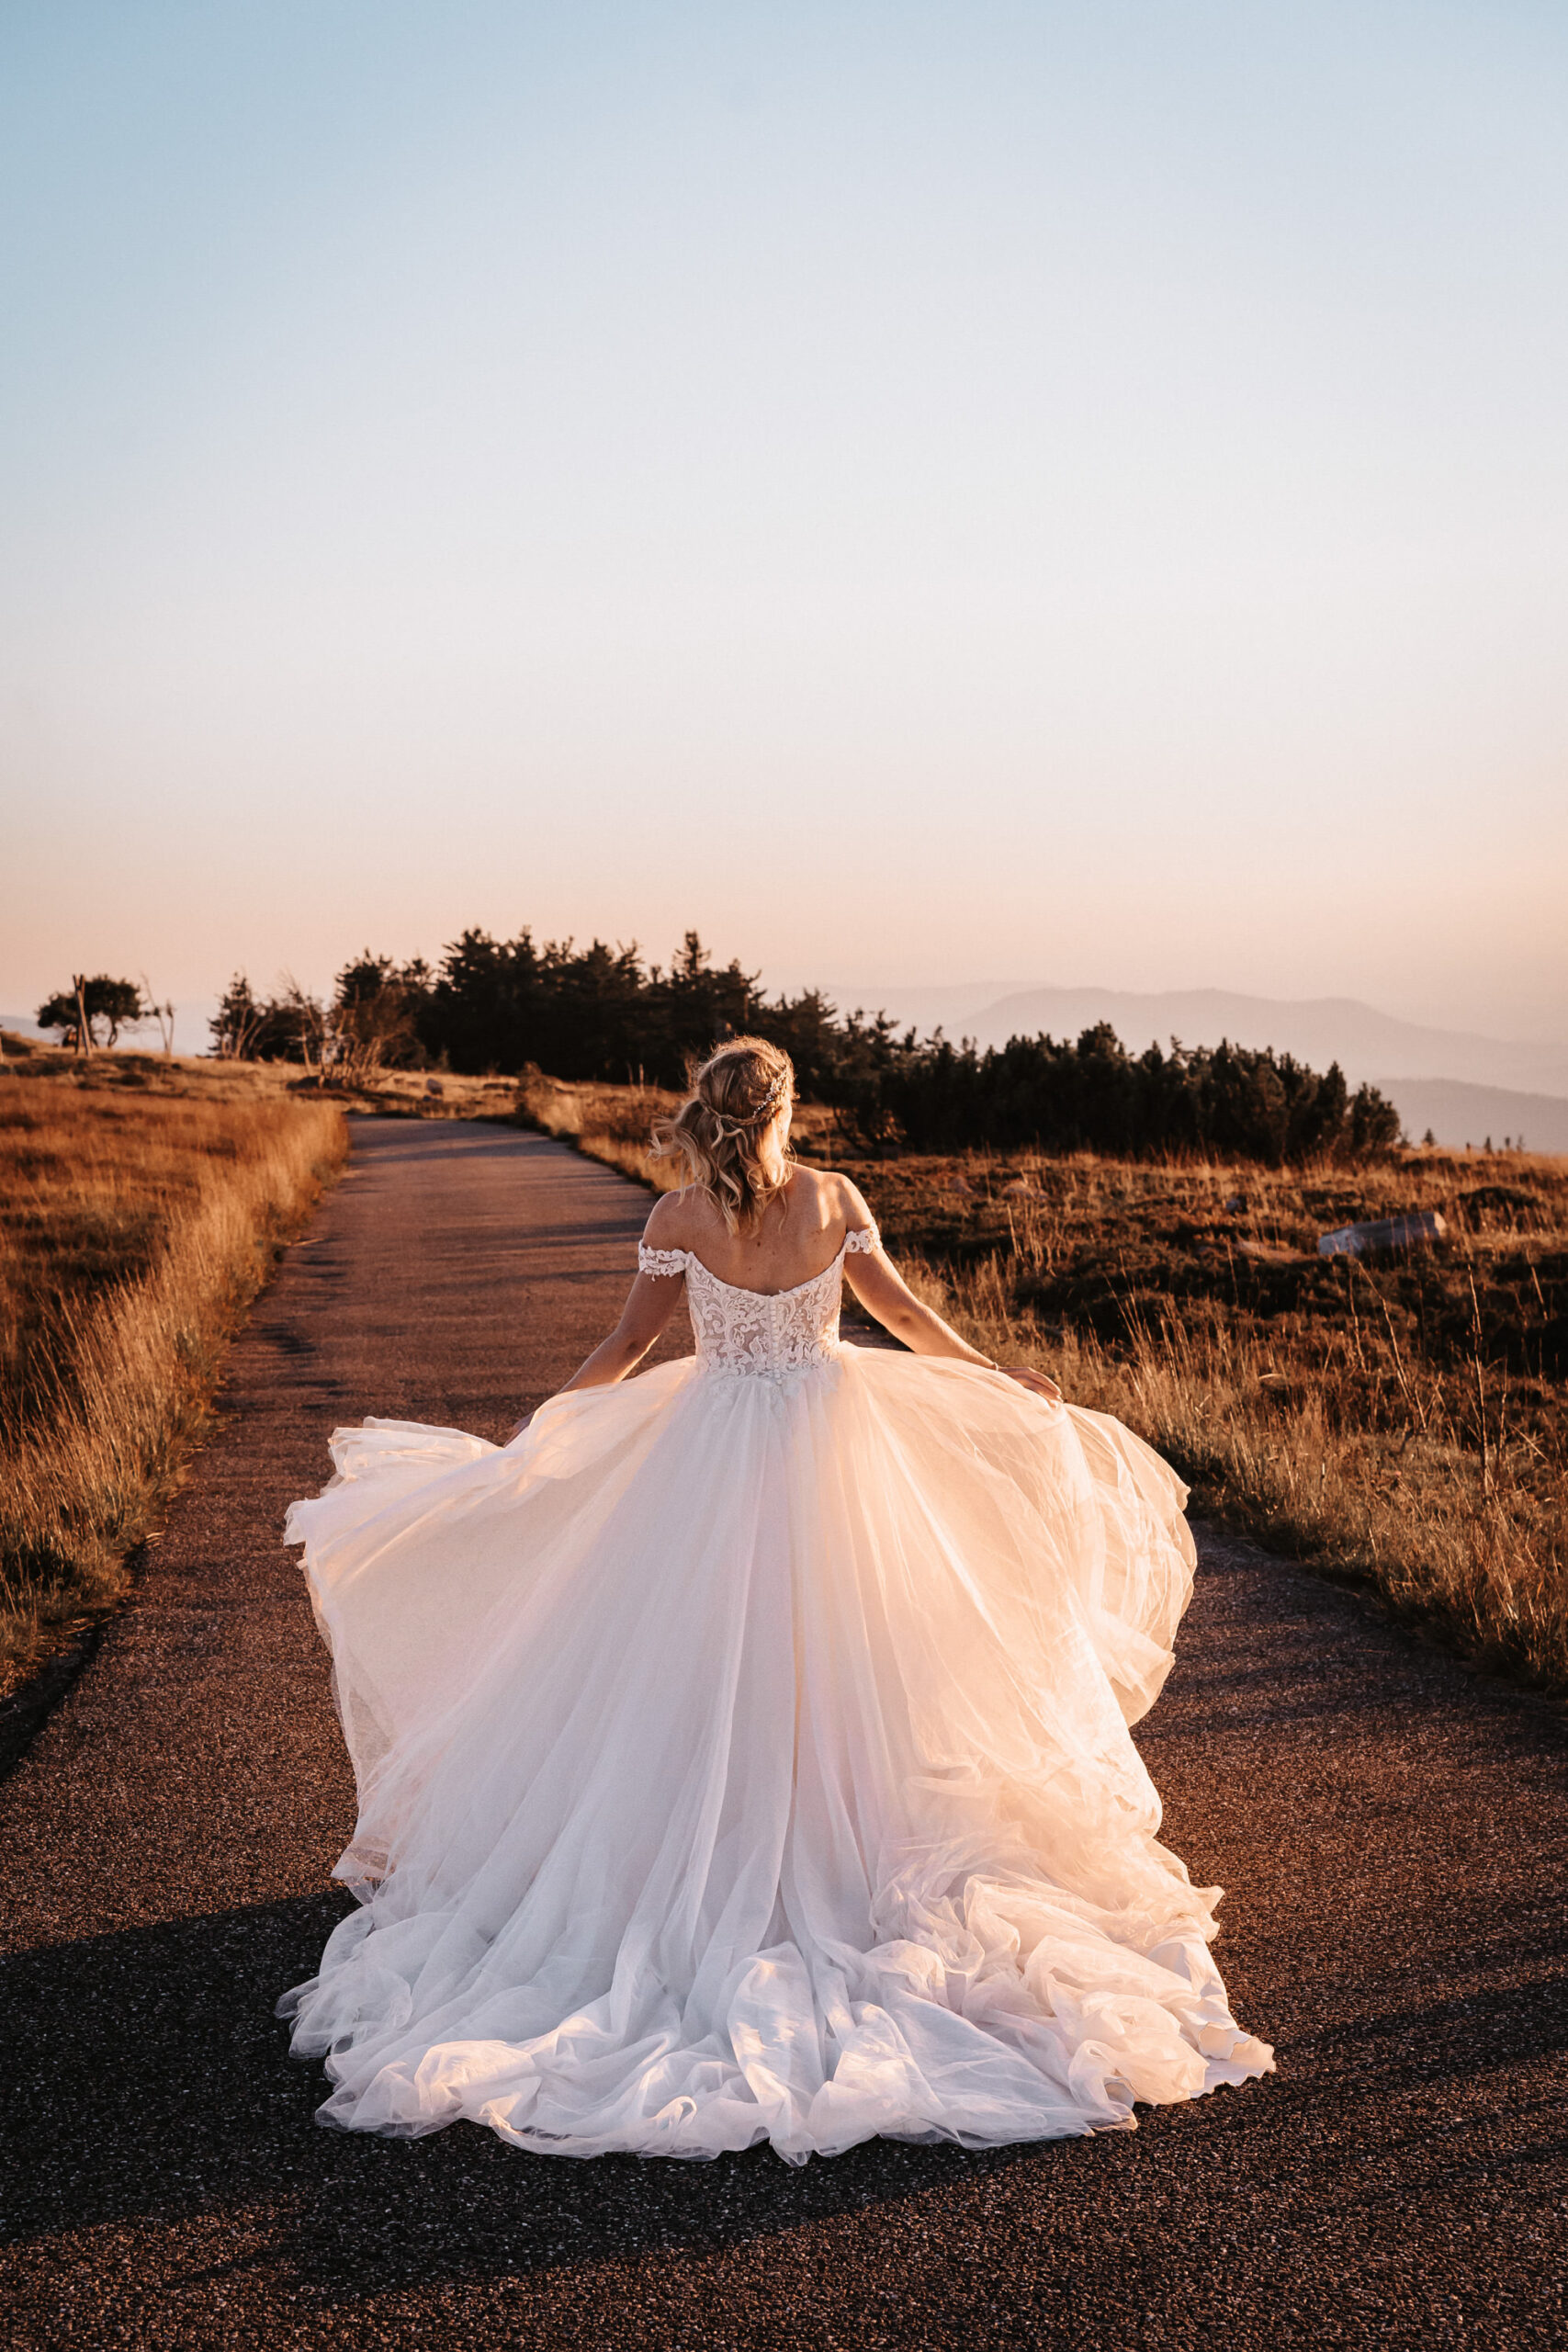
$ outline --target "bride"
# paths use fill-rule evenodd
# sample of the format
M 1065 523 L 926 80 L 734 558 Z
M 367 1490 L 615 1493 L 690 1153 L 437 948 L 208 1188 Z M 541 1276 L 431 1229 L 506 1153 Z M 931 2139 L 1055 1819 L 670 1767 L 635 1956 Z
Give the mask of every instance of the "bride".
M 536 2152 L 711 2156 L 765 2140 L 792 2164 L 880 2135 L 980 2146 L 1132 2126 L 1135 2102 L 1176 2102 L 1269 2071 L 1272 2053 L 1236 2027 L 1208 1949 L 1216 1901 L 1157 1840 L 1159 1800 L 1128 1732 L 1162 1686 L 1194 1565 L 1180 1483 L 1118 1422 L 1065 1404 L 1049 1379 L 980 1356 L 904 1285 L 853 1183 L 791 1162 L 792 1065 L 769 1043 L 741 1038 L 716 1052 L 658 1139 L 691 1179 L 654 1205 L 620 1325 L 502 1448 L 457 1431 L 376 1419 L 334 1435 L 333 1484 L 292 1510 L 360 1792 L 355 1836 L 338 1867 L 363 1905 L 332 1933 L 316 1976 L 284 1997 L 299 2052 L 327 2057 L 326 2123 L 412 2136 L 465 2117 Z M 837 1331 L 843 1281 L 910 1354 L 844 1346 Z M 627 1380 L 685 1296 L 697 1352 Z

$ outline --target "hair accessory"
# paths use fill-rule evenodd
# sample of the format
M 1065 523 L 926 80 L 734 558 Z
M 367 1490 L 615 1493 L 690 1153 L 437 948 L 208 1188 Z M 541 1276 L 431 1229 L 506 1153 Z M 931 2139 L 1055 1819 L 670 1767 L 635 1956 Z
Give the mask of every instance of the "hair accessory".
M 705 1107 L 725 1137 L 736 1136 L 769 1124 L 782 1107 L 788 1095 L 788 1072 L 781 1069 L 759 1105 L 750 1113 L 742 1116 L 721 1111 L 705 1098 Z

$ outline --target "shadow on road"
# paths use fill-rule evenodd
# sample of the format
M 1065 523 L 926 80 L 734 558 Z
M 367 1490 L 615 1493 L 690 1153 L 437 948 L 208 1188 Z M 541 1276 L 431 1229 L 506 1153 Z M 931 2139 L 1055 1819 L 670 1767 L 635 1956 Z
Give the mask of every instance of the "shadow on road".
M 330 1928 L 348 1906 L 336 1892 L 65 1943 L 15 1957 L 0 1969 L 0 2037 L 22 2053 L 6 2158 L 5 2236 L 20 2248 L 110 2225 L 208 2225 L 202 2260 L 183 2271 L 184 2290 L 287 2283 L 322 2312 L 439 2283 L 479 2285 L 542 2276 L 562 2267 L 591 2272 L 651 2254 L 707 2254 L 878 2208 L 963 2202 L 1032 2168 L 1033 2195 L 1077 2215 L 1115 2215 L 1134 2165 L 1145 2205 L 1161 2179 L 1173 2200 L 1209 2176 L 1266 2177 L 1293 2143 L 1291 2204 L 1344 2211 L 1348 2190 L 1364 2224 L 1391 2191 L 1407 2223 L 1409 2182 L 1348 2179 L 1339 2090 L 1359 2105 L 1408 2097 L 1419 2086 L 1483 2095 L 1486 2077 L 1527 2045 L 1543 2055 L 1568 2047 L 1568 1986 L 1561 1974 L 1470 1999 L 1417 2002 L 1416 1980 L 1389 1987 L 1393 2001 L 1324 2036 L 1307 2030 L 1281 2049 L 1281 2075 L 1241 2093 L 1149 2115 L 1135 2141 L 1122 2135 L 969 2154 L 951 2147 L 874 2143 L 833 2162 L 795 2171 L 762 2148 L 710 2164 L 537 2158 L 465 2123 L 417 2142 L 349 2136 L 321 2129 L 311 2113 L 324 2093 L 321 2070 L 287 2057 L 285 2028 L 271 2014 L 278 1991 L 310 1973 Z M 1562 2159 L 1562 2109 L 1550 2098 L 1524 2133 L 1514 2161 L 1515 2194 L 1528 2210 Z M 1496 2183 L 1497 2152 L 1456 2132 L 1440 2166 L 1447 2191 L 1460 2191 L 1473 2168 Z M 1107 2231 L 1090 2266 L 1124 2267 L 1127 2248 Z
M 5 2240 L 17 2245 L 137 2220 L 164 2225 L 228 2211 L 238 2222 L 265 2208 L 265 2242 L 221 2268 L 281 2270 L 330 2303 L 435 2278 L 471 2279 L 632 2257 L 650 2250 L 725 2246 L 1024 2163 L 1071 2163 L 1111 2143 L 1089 2142 L 967 2154 L 952 2147 L 873 2143 L 832 2163 L 789 2168 L 764 2147 L 710 2164 L 536 2157 L 466 2123 L 418 2141 L 382 2140 L 320 2129 L 312 2116 L 328 2086 L 319 2066 L 292 2062 L 272 2006 L 281 1989 L 309 1974 L 347 1898 L 333 1893 L 19 1953 L 0 1967 L 0 2032 L 14 2052 L 24 2050 L 3 2160 Z

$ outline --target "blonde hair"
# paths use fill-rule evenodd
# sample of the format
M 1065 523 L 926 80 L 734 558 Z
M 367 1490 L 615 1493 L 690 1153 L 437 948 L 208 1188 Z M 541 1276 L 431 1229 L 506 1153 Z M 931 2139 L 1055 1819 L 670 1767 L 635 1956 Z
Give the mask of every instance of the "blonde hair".
M 690 1078 L 691 1091 L 675 1114 L 656 1123 L 651 1144 L 655 1156 L 677 1156 L 685 1162 L 690 1181 L 711 1197 L 731 1232 L 752 1227 L 788 1182 L 787 1151 L 778 1173 L 771 1176 L 761 1161 L 761 1148 L 769 1129 L 794 1099 L 794 1068 L 788 1055 L 767 1040 L 741 1036 L 721 1046 Z

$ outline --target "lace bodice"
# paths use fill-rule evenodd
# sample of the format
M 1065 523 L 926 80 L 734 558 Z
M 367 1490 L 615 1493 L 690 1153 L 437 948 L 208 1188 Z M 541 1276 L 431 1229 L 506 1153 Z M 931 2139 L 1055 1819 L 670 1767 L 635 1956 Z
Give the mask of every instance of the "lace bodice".
M 880 1245 L 877 1228 L 874 1226 L 850 1231 L 833 1261 L 822 1273 L 783 1293 L 770 1295 L 725 1283 L 710 1272 L 694 1251 L 661 1250 L 639 1245 L 638 1271 L 660 1277 L 686 1277 L 688 1309 L 704 1370 L 790 1384 L 837 1355 L 844 1258 L 852 1252 L 869 1252 Z

